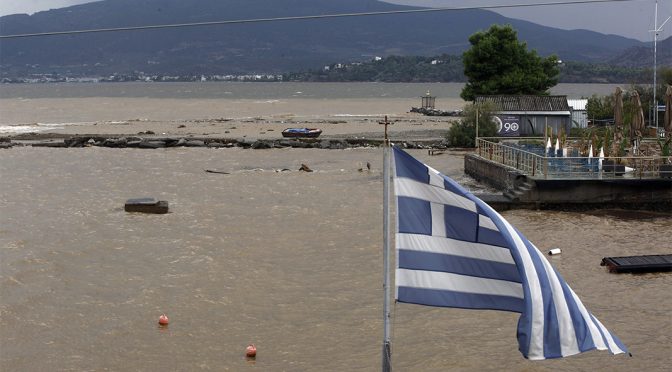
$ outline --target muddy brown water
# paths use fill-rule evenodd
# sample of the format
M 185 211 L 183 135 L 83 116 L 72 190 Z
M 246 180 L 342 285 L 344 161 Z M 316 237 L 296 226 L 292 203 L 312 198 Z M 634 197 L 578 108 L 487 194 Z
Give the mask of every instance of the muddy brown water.
M 0 371 L 191 371 L 195 370 L 332 371 L 379 371 L 382 330 L 382 153 L 380 149 L 323 150 L 309 149 L 256 150 L 179 148 L 155 150 L 90 148 L 60 149 L 18 147 L 0 152 Z M 548 258 L 589 308 L 611 330 L 630 348 L 633 358 L 595 351 L 560 360 L 533 362 L 523 359 L 516 347 L 517 313 L 444 309 L 398 303 L 393 310 L 393 366 L 400 371 L 557 371 L 663 371 L 672 363 L 672 274 L 610 274 L 598 264 L 604 256 L 671 253 L 672 219 L 665 216 L 518 210 L 502 214 L 542 250 L 559 247 L 564 253 Z M 410 153 L 479 193 L 483 188 L 462 174 L 462 152 L 429 157 L 420 150 Z M 127 198 L 150 196 L 170 202 L 170 213 L 160 216 L 124 212 L 123 205 Z M 245 346 L 255 342 L 259 353 L 255 361 L 245 360 Z M 163 312 L 170 317 L 170 326 L 161 329 L 156 323 Z M 316 171 L 309 173 L 296 171 L 303 162 Z M 357 171 L 368 161 L 372 171 Z M 205 173 L 206 168 L 231 174 Z

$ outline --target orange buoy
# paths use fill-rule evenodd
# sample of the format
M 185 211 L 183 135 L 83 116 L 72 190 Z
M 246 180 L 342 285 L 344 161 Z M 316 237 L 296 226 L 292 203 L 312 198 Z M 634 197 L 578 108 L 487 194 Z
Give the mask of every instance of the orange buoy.
M 159 317 L 159 321 L 158 321 L 160 325 L 165 326 L 169 324 L 169 320 L 167 316 L 164 314 L 163 314 Z
M 255 345 L 253 344 L 249 344 L 246 349 L 246 356 L 249 358 L 255 358 L 256 356 L 256 352 L 257 350 Z

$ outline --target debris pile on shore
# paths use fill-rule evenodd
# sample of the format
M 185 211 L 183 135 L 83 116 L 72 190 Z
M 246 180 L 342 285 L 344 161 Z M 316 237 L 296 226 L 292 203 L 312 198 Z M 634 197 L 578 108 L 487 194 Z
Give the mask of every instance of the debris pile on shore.
M 5 148 L 9 148 L 13 146 L 13 145 L 10 138 L 8 137 L 0 137 L 0 149 Z
M 14 146 L 22 146 L 64 148 L 100 147 L 115 148 L 134 148 L 151 149 L 179 147 L 229 148 L 236 147 L 258 149 L 285 148 L 289 147 L 296 148 L 339 149 L 359 147 L 378 147 L 382 145 L 382 139 L 349 138 L 345 139 L 244 139 L 203 138 L 165 137 L 140 137 L 136 136 L 122 137 L 78 136 L 63 138 L 54 138 L 37 140 L 5 137 L 0 137 L 0 148 L 10 148 Z M 399 141 L 400 145 L 405 148 L 416 149 L 425 149 L 446 148 L 445 139 L 413 141 Z
M 437 109 L 420 107 L 422 108 L 412 107 L 409 112 L 419 113 L 428 116 L 462 116 L 464 110 L 459 110 L 445 111 Z

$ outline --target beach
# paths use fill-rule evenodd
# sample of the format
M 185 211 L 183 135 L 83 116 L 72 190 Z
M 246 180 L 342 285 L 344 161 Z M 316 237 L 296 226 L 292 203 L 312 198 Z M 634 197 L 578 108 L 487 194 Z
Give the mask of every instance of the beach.
M 377 124 L 387 115 L 394 123 L 390 128 L 391 134 L 406 132 L 441 131 L 444 135 L 455 117 L 429 117 L 402 111 L 414 102 L 406 100 L 340 100 L 336 106 L 325 100 L 313 100 L 297 99 L 274 102 L 243 100 L 226 101 L 216 100 L 197 100 L 184 102 L 184 100 L 139 98 L 89 98 L 85 99 L 47 99 L 19 101 L 3 104 L 3 121 L 8 122 L 4 126 L 11 135 L 31 133 L 68 136 L 78 134 L 102 136 L 133 136 L 151 131 L 157 135 L 185 137 L 266 139 L 281 138 L 281 131 L 290 127 L 316 127 L 323 131 L 322 137 L 382 137 L 382 126 Z
M 380 136 L 383 128 L 377 124 L 387 116 L 396 123 L 389 128 L 391 133 L 432 131 L 439 130 L 444 134 L 455 117 L 428 117 L 408 112 L 411 108 L 420 106 L 420 97 L 403 97 L 399 94 L 372 91 L 373 98 L 368 96 L 369 91 L 356 84 L 339 94 L 343 96 L 334 101 L 334 88 L 329 85 L 313 93 L 309 92 L 310 85 L 284 86 L 277 84 L 255 84 L 203 85 L 204 92 L 191 94 L 199 84 L 180 84 L 171 94 L 156 90 L 156 84 L 135 85 L 131 84 L 107 86 L 103 84 L 104 90 L 91 92 L 85 91 L 63 95 L 59 87 L 47 87 L 48 93 L 34 92 L 34 87 L 27 85 L 16 87 L 8 86 L 0 99 L 0 134 L 10 135 L 31 133 L 69 136 L 75 134 L 127 136 L 149 131 L 159 135 L 229 138 L 268 139 L 281 138 L 281 131 L 289 127 L 318 127 L 323 130 L 323 137 L 345 137 Z M 465 103 L 458 97 L 445 97 L 436 106 L 443 110 L 461 109 Z M 247 91 L 250 85 L 258 87 L 259 91 L 255 94 Z M 66 90 L 82 88 L 76 85 L 62 88 Z M 414 89 L 422 94 L 421 86 Z M 171 84 L 165 84 L 164 89 L 169 89 Z
M 20 134 L 67 136 L 78 134 L 94 135 L 129 136 L 149 131 L 159 135 L 230 138 L 268 139 L 281 138 L 280 132 L 288 127 L 318 127 L 323 130 L 323 137 L 367 137 L 381 138 L 383 132 L 378 123 L 387 115 L 395 124 L 389 128 L 392 138 L 444 136 L 456 117 L 429 117 L 409 112 L 411 107 L 421 107 L 421 97 L 429 93 L 436 97 L 436 109 L 447 111 L 463 109 L 465 102 L 458 96 L 464 84 L 452 83 L 407 84 L 403 83 L 377 84 L 369 83 L 106 83 L 102 84 L 8 84 L 0 87 L 0 136 L 14 136 Z M 585 95 L 614 92 L 615 84 L 560 84 L 552 93 L 577 98 Z
M 187 370 L 372 371 L 380 369 L 382 333 L 382 224 L 382 148 L 316 149 L 170 148 L 152 149 L 87 147 L 83 148 L 38 148 L 18 146 L 0 150 L 0 369 L 11 371 L 48 370 L 108 370 L 183 371 Z M 612 274 L 599 264 L 603 257 L 669 253 L 672 218 L 654 213 L 600 210 L 587 213 L 512 209 L 501 214 L 543 251 L 560 247 L 563 254 L 547 257 L 592 313 L 627 345 L 633 357 L 594 351 L 562 359 L 532 362 L 524 359 L 516 348 L 517 313 L 450 309 L 396 303 L 392 310 L 392 359 L 395 370 L 519 371 L 666 370 L 672 361 L 672 274 Z M 448 130 L 454 117 L 422 117 L 406 112 L 420 101 L 412 97 L 297 98 L 268 95 L 235 98 L 125 97 L 104 96 L 70 97 L 68 92 L 61 97 L 14 94 L 0 98 L 0 126 L 32 125 L 44 134 L 132 135 L 149 130 L 159 135 L 264 138 L 291 126 L 319 126 L 327 137 L 382 136 L 384 114 L 396 121 L 389 129 L 400 138 L 420 138 Z M 475 194 L 494 192 L 464 174 L 462 149 L 431 156 L 422 150 L 408 150 L 415 157 L 447 175 Z M 122 209 L 127 198 L 152 197 L 170 202 L 168 215 L 129 214 Z M 257 346 L 257 359 L 247 361 L 244 348 L 251 342 Z M 167 327 L 157 326 L 158 317 L 165 313 L 171 320 Z M 298 171 L 302 163 L 314 172 Z M 57 124 L 43 131 L 45 124 Z

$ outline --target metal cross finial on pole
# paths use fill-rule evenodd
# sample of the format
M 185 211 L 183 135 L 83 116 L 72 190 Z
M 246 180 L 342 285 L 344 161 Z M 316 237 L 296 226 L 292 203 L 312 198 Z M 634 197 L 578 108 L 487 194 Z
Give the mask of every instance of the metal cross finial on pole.
M 384 117 L 384 121 L 381 121 L 378 123 L 385 126 L 384 136 L 385 144 L 387 145 L 389 144 L 388 131 L 388 126 L 393 124 L 393 122 L 391 122 L 388 120 L 388 116 L 387 115 Z

